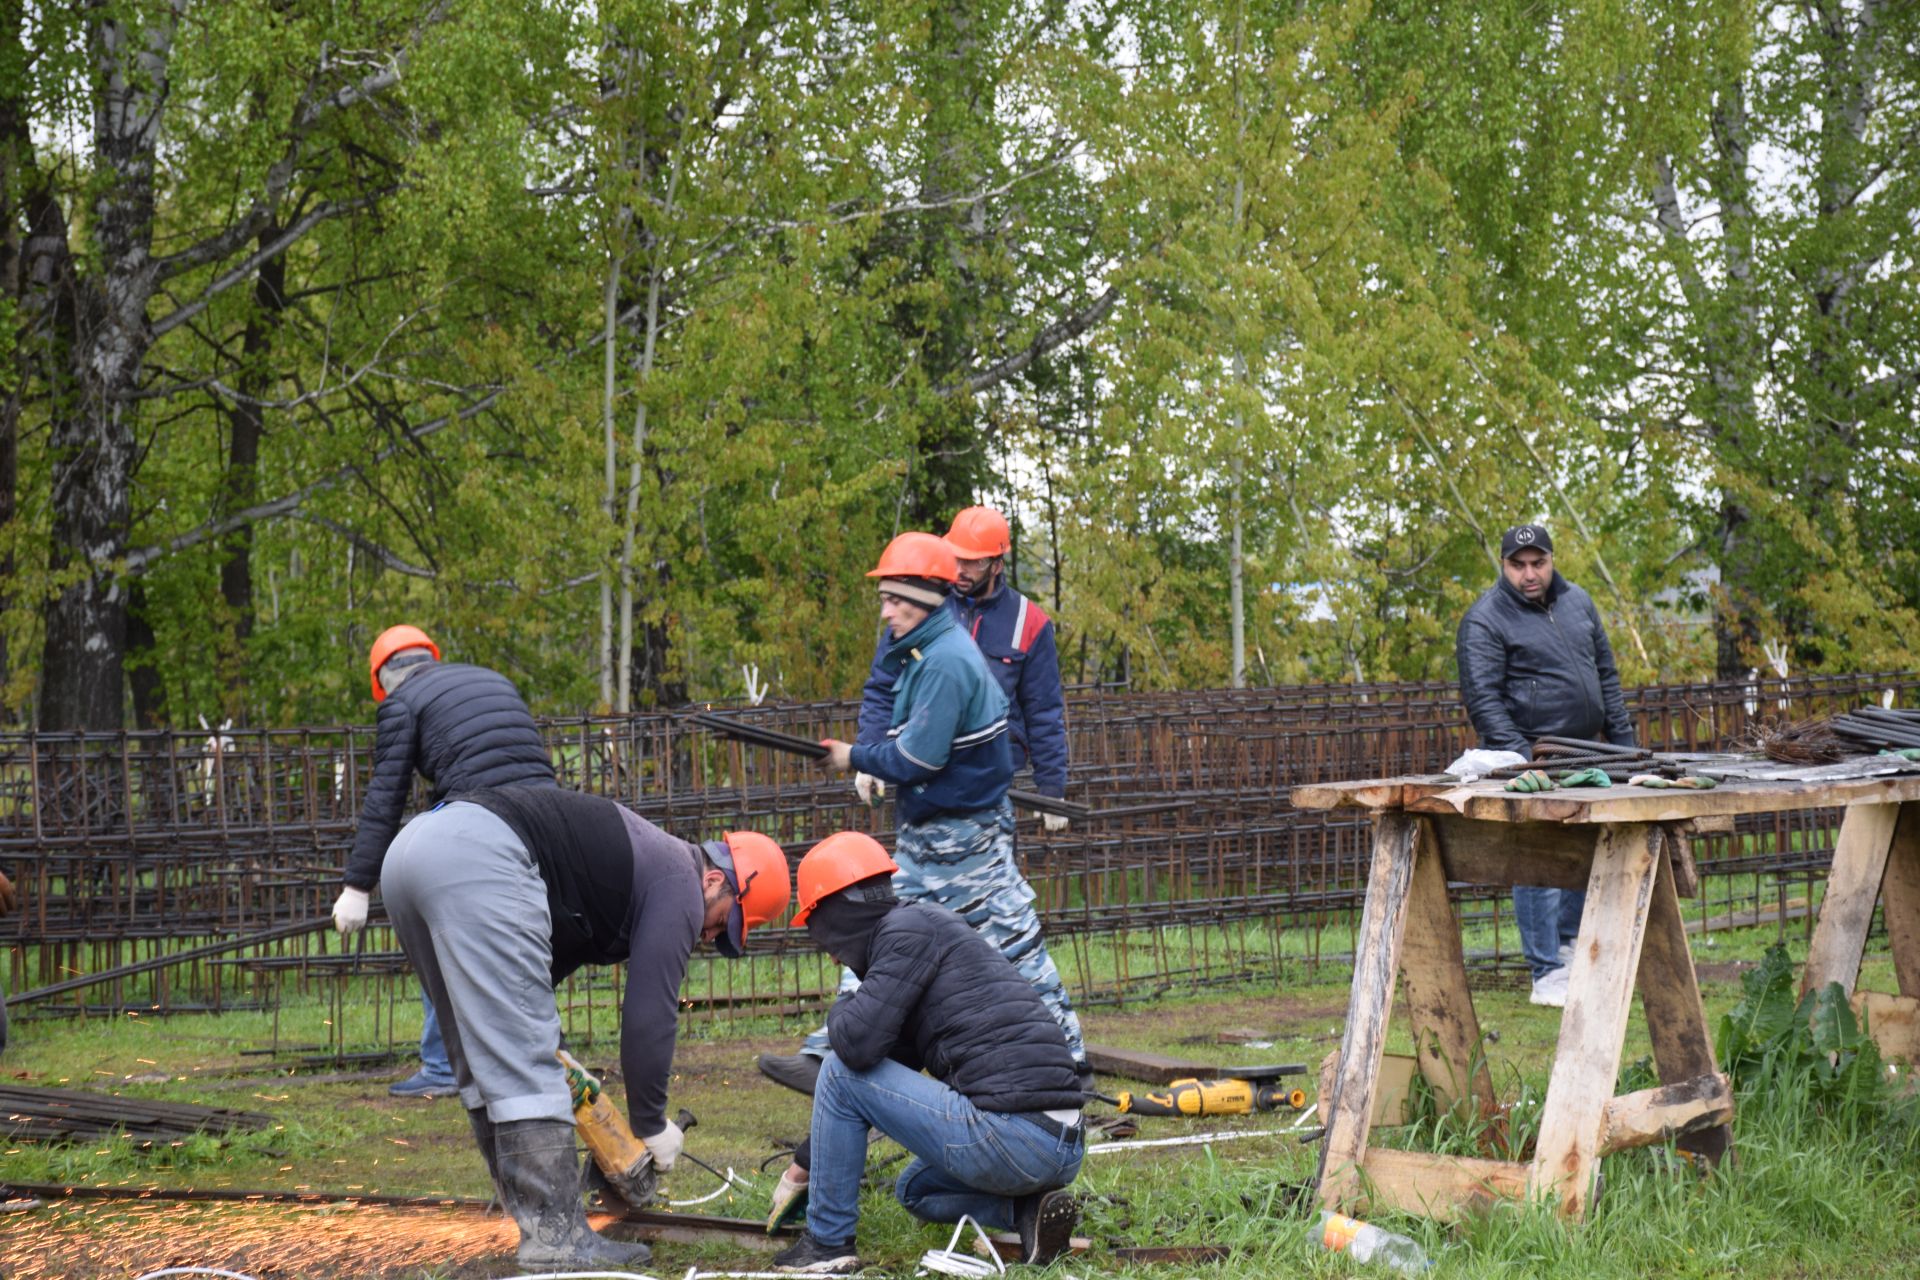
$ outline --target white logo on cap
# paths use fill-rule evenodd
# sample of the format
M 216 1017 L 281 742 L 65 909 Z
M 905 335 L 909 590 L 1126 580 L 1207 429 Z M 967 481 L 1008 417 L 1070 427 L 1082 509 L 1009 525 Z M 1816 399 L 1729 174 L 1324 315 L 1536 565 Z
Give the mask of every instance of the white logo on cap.
M 1521 526 L 1516 529 L 1514 533 L 1515 542 L 1525 545 L 1534 542 L 1536 535 L 1534 529 L 1530 526 Z

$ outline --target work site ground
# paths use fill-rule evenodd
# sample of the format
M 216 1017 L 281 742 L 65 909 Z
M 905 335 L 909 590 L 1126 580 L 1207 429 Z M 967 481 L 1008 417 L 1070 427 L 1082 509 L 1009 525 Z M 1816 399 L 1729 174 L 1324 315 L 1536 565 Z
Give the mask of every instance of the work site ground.
M 1379 1224 L 1417 1240 L 1441 1276 L 1913 1276 L 1920 1253 L 1920 1107 L 1896 1088 L 1886 1105 L 1839 1110 L 1801 1094 L 1742 1096 L 1734 1124 L 1736 1160 L 1706 1180 L 1660 1146 L 1609 1157 L 1593 1220 L 1570 1226 L 1539 1207 L 1510 1206 L 1450 1226 L 1398 1215 Z M 265 1041 L 270 1013 L 24 1022 L 0 1068 L 0 1081 L 265 1112 L 274 1122 L 261 1130 L 138 1148 L 126 1138 L 60 1145 L 8 1144 L 0 1168 L 4 1181 L 84 1187 L 233 1189 L 342 1195 L 486 1198 L 490 1187 L 457 1099 L 393 1099 L 386 1088 L 413 1068 L 403 1059 L 371 1069 L 285 1071 L 243 1051 Z M 258 1277 L 502 1277 L 518 1275 L 511 1221 L 467 1208 L 68 1199 L 0 1218 L 0 1278 L 131 1277 L 169 1267 L 211 1267 Z M 1232 1133 L 1205 1145 L 1131 1146 L 1088 1154 L 1078 1183 L 1087 1248 L 1052 1267 L 1055 1275 L 1325 1276 L 1375 1273 L 1309 1241 L 1317 1145 L 1301 1142 L 1318 1124 L 1310 1111 L 1183 1119 L 1140 1117 L 1134 1141 Z M 679 1044 L 670 1099 L 699 1117 L 686 1150 L 751 1185 L 726 1191 L 716 1176 L 684 1160 L 663 1185 L 679 1212 L 763 1221 L 785 1147 L 807 1131 L 808 1100 L 761 1077 L 755 1055 L 791 1051 L 807 1027 L 795 1019 L 753 1028 L 688 1026 Z M 1083 1011 L 1088 1042 L 1226 1064 L 1304 1063 L 1310 1099 L 1319 1061 L 1340 1043 L 1349 972 L 1329 964 L 1281 985 Z M 1529 1005 L 1524 983 L 1510 978 L 1475 983 L 1506 1141 L 1525 1143 L 1557 1035 L 1558 1011 Z M 877 1180 L 863 1199 L 858 1250 L 876 1274 L 911 1275 L 924 1251 L 945 1247 L 953 1229 L 914 1222 L 890 1196 L 904 1153 L 884 1140 L 871 1149 Z M 1697 953 L 1707 1014 L 1715 1024 L 1741 997 L 1740 979 L 1778 936 L 1770 927 L 1713 934 Z M 762 1269 L 770 1254 L 726 1241 L 656 1243 L 649 1276 Z M 1375 1131 L 1380 1142 L 1473 1154 L 1488 1140 L 1486 1124 L 1442 1120 L 1414 1099 L 1411 1126 Z M 1219 1245 L 1224 1258 L 1136 1263 L 1120 1249 Z M 611 1038 L 580 1052 L 621 1097 Z M 1893 980 L 1886 952 L 1869 950 L 1861 986 L 1887 990 Z M 282 1007 L 281 1024 L 307 1017 L 324 1040 L 325 1007 Z M 1644 1026 L 1636 1026 L 1623 1061 L 1648 1054 Z M 1148 1086 L 1105 1076 L 1105 1092 Z M 1804 936 L 1786 939 L 1794 960 L 1804 957 Z M 1088 1120 L 1114 1116 L 1113 1107 L 1094 1103 Z M 1410 1052 L 1403 1033 L 1388 1052 Z

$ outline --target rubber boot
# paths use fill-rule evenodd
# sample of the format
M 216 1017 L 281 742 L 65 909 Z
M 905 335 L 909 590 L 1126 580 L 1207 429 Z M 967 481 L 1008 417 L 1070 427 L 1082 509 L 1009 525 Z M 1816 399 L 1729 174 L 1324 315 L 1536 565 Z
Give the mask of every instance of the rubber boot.
M 652 1255 L 647 1245 L 615 1241 L 599 1235 L 588 1224 L 580 1197 L 580 1172 L 574 1126 L 570 1121 L 532 1119 L 494 1125 L 494 1142 L 502 1191 L 521 1233 L 517 1263 L 528 1268 L 585 1268 L 647 1263 Z
M 471 1130 L 488 1169 L 492 1186 L 493 1203 L 488 1208 L 489 1215 L 495 1207 L 504 1207 L 506 1199 L 502 1189 L 498 1164 L 495 1128 L 484 1107 L 467 1110 Z

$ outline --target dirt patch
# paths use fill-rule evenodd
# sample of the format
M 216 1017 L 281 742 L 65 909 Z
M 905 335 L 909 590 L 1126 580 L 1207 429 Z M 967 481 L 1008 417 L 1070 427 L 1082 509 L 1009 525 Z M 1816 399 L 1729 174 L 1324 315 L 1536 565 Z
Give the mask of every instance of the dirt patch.
M 1743 974 L 1757 967 L 1757 961 L 1729 961 L 1727 962 L 1696 962 L 1695 969 L 1697 980 L 1702 983 L 1729 984 L 1737 984 Z

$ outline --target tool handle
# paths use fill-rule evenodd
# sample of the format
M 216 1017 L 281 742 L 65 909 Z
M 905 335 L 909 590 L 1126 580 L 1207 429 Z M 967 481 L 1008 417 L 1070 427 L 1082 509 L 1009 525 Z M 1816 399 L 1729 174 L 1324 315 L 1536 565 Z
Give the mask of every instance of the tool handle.
M 691 1111 L 683 1107 L 679 1109 L 675 1121 L 676 1126 L 684 1133 L 694 1128 L 697 1123 L 697 1119 Z

